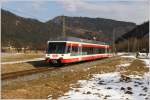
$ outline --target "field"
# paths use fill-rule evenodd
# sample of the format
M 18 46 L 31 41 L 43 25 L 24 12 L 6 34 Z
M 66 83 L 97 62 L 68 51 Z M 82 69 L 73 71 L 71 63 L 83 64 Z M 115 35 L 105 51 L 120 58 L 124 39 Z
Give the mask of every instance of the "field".
M 32 59 L 36 58 L 40 58 L 44 57 L 44 53 L 40 52 L 42 53 L 35 53 L 31 52 L 33 53 L 2 53 L 1 56 L 1 62 L 6 62 L 19 61 Z
M 40 60 L 41 58 L 44 59 L 44 54 L 42 53 L 2 53 L 1 58 L 1 71 L 2 69 L 1 73 L 3 73 L 1 74 L 6 73 L 20 71 L 25 70 L 34 69 L 38 66 L 34 66 L 36 65 L 28 62 L 30 61 L 35 60 Z
M 148 79 L 146 82 L 145 76 L 149 77 L 147 73 L 149 72 L 149 65 L 142 60 L 144 59 L 136 59 L 135 57 L 121 56 L 122 57 L 119 56 L 115 57 L 94 61 L 87 62 L 83 64 L 68 66 L 60 68 L 50 72 L 50 75 L 47 77 L 40 77 L 39 79 L 22 82 L 21 81 L 14 84 L 6 85 L 7 86 L 2 86 L 2 98 L 10 98 L 17 99 L 15 98 L 37 99 L 59 99 L 61 100 L 66 98 L 69 99 L 77 99 L 82 98 L 86 100 L 87 99 L 104 99 L 118 97 L 119 100 L 129 99 L 134 98 L 131 100 L 137 100 L 136 98 L 141 98 L 138 100 L 143 100 L 146 99 L 148 100 Z M 134 82 L 138 82 L 142 84 L 138 84 L 130 85 L 134 83 L 136 83 Z M 112 91 L 118 92 L 115 94 L 111 94 Z M 137 94 L 136 89 L 138 89 L 139 93 L 140 94 Z M 130 87 L 130 90 L 125 90 Z M 143 87 L 145 92 L 141 93 L 143 91 Z M 93 66 L 92 63 L 96 63 Z M 115 86 L 119 86 L 116 89 Z M 128 79 L 130 80 L 128 83 Z M 97 83 L 99 83 L 99 87 Z M 137 85 L 137 87 L 135 86 L 133 85 Z M 106 93 L 110 93 L 109 95 Z
M 1 13 L 1 45 L 1 99 L 33 99 L 64 100 L 150 100 L 150 58 L 149 39 L 150 35 L 149 26 L 149 12 L 150 0 L 2 0 Z

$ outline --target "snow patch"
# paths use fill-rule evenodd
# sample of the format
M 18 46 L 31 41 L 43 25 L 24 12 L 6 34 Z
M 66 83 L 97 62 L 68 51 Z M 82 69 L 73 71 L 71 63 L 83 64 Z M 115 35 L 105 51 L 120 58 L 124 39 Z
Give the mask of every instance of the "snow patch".
M 133 75 L 128 77 L 129 79 L 128 81 L 124 80 L 120 80 L 122 79 L 122 75 L 121 75 L 117 72 L 113 72 L 115 73 L 96 74 L 93 75 L 93 78 L 92 78 L 88 80 L 79 80 L 78 83 L 80 84 L 80 88 L 71 88 L 73 89 L 66 93 L 65 94 L 65 95 L 57 99 L 60 100 L 68 99 L 71 100 L 105 100 L 103 99 L 112 100 L 149 100 L 150 98 L 148 98 L 148 88 L 150 76 L 149 74 L 145 74 L 143 77 L 137 76 L 133 76 Z
M 123 55 L 125 56 L 120 56 L 126 58 L 131 58 L 135 59 L 137 58 L 133 55 Z
M 138 59 L 139 58 L 150 58 L 150 53 L 139 53 Z
M 119 55 L 119 56 L 127 54 L 126 52 L 120 52 L 116 54 Z
M 117 67 L 125 67 L 130 66 L 130 63 L 127 63 L 123 64 L 117 65 Z
M 146 67 L 150 67 L 150 59 L 139 59 L 145 62 L 144 63 L 146 64 Z

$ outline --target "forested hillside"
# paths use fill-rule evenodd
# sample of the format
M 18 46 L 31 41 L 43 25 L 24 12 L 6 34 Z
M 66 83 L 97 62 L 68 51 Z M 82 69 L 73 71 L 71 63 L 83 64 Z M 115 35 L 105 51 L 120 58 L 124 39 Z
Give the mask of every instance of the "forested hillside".
M 49 25 L 46 25 L 46 24 L 34 19 L 26 18 L 21 17 L 7 11 L 1 10 L 1 16 L 2 20 L 1 24 L 2 26 L 1 30 L 2 36 L 2 46 L 6 46 L 10 45 L 15 47 L 17 48 L 28 47 L 32 49 L 36 48 L 39 49 L 43 49 L 44 45 L 49 38 L 51 37 L 55 37 L 60 35 L 60 29 L 57 25 L 53 23 L 54 24 L 49 23 Z
M 118 51 L 123 51 L 138 52 L 148 52 L 149 50 L 149 21 L 148 21 L 144 23 L 140 25 L 139 25 L 132 30 L 126 33 L 117 39 L 116 42 Z
M 2 47 L 6 47 L 11 46 L 18 49 L 25 48 L 43 50 L 46 48 L 46 41 L 50 39 L 50 38 L 54 38 L 58 37 L 62 35 L 62 16 L 55 17 L 55 18 L 44 23 L 39 21 L 35 19 L 21 17 L 14 14 L 8 11 L 1 9 L 1 30 L 2 40 L 1 38 Z M 119 21 L 112 20 L 110 19 L 98 18 L 78 17 L 71 17 L 65 16 L 65 25 L 66 35 L 68 36 L 72 36 L 89 39 L 93 39 L 93 37 L 96 37 L 96 40 L 98 40 L 112 43 L 112 33 L 115 28 L 116 36 L 117 37 L 118 37 L 131 30 L 135 27 L 136 27 L 136 24 L 134 23 Z
M 135 23 L 126 22 L 113 20 L 109 19 L 100 18 L 96 18 L 80 17 L 71 17 L 65 16 L 65 22 L 67 34 L 70 35 L 76 36 L 82 38 L 93 39 L 91 38 L 96 37 L 96 39 L 101 41 L 108 42 L 112 42 L 112 33 L 115 29 L 116 34 L 116 38 L 131 30 L 136 26 Z M 62 21 L 62 17 L 64 16 L 59 16 L 57 17 L 55 17 L 52 21 L 51 19 L 50 23 L 51 21 L 57 24 L 61 25 Z M 48 22 L 46 23 L 49 23 L 49 20 Z M 71 33 L 73 34 L 70 34 Z

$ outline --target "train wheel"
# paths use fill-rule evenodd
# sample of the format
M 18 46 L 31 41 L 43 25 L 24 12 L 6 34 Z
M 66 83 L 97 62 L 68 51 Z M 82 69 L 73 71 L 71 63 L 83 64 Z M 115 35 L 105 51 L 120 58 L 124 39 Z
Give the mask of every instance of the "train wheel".
M 64 65 L 63 62 L 62 64 L 60 59 L 58 60 L 56 60 L 52 61 L 53 65 L 57 67 L 60 67 Z

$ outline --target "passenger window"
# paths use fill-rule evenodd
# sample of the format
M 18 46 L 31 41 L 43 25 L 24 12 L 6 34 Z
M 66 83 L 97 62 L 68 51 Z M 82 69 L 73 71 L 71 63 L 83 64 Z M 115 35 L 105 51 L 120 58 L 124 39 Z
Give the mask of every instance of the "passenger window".
M 67 53 L 70 53 L 71 49 L 70 51 L 71 47 L 69 46 L 67 46 Z
M 87 55 L 87 49 L 88 48 L 84 47 L 82 49 L 82 55 Z
M 105 53 L 105 48 L 99 48 L 99 53 Z
M 72 46 L 71 56 L 78 56 L 79 55 L 78 50 L 78 46 Z

